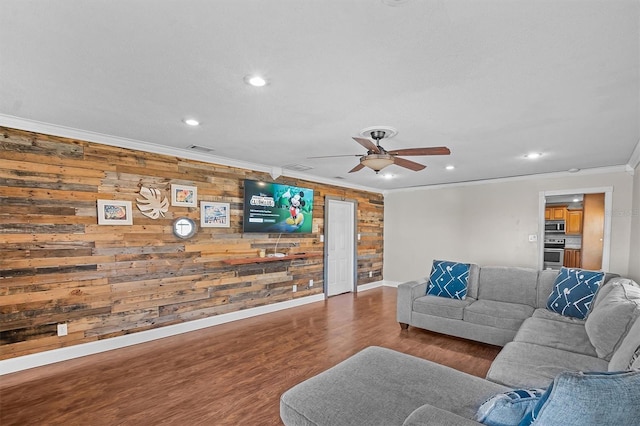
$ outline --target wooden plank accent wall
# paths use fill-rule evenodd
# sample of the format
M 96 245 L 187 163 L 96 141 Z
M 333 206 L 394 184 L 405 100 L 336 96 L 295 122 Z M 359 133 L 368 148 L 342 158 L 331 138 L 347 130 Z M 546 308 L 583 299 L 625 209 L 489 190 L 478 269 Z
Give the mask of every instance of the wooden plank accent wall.
M 257 256 L 260 249 L 272 249 L 278 234 L 242 234 L 243 179 L 273 180 L 265 173 L 0 127 L 0 359 L 6 359 L 207 317 L 310 295 L 323 293 L 323 257 L 241 265 L 224 264 L 225 259 Z M 383 195 L 280 176 L 276 182 L 314 188 L 314 225 L 318 227 L 318 234 L 283 235 L 277 246 L 292 254 L 324 251 L 318 237 L 324 230 L 324 200 L 327 195 L 358 200 L 358 231 L 362 237 L 357 246 L 358 285 L 382 279 L 383 213 Z M 199 208 L 170 207 L 165 217 L 153 220 L 142 215 L 134 205 L 141 185 L 162 189 L 169 196 L 170 183 L 197 186 L 198 200 L 228 202 L 231 206 L 231 228 L 200 228 L 193 238 L 182 241 L 173 235 L 171 226 L 175 217 L 188 216 L 199 224 Z M 134 216 L 132 226 L 98 226 L 96 202 L 100 199 L 132 200 Z M 68 336 L 57 337 L 57 323 L 68 322 Z M 298 292 L 292 292 L 292 284 L 297 284 Z M 314 287 L 307 286 L 310 279 L 314 279 Z

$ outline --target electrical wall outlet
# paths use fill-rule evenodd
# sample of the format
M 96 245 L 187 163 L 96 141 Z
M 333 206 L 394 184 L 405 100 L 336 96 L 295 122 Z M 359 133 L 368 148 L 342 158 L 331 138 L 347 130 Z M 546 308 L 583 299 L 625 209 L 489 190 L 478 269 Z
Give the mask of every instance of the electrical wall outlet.
M 311 279 L 309 281 L 309 287 L 313 287 L 314 281 L 315 280 Z
M 371 278 L 373 275 L 373 271 L 369 271 L 369 277 Z
M 324 242 L 324 234 L 320 234 L 319 239 L 321 243 Z
M 60 336 L 65 336 L 68 334 L 68 330 L 67 325 L 66 323 L 61 323 L 57 325 L 57 335 Z
M 297 292 L 297 286 L 295 283 L 292 287 L 292 291 L 295 292 Z
M 528 237 L 528 241 L 531 242 L 536 242 L 538 241 L 538 237 L 537 234 L 529 234 Z

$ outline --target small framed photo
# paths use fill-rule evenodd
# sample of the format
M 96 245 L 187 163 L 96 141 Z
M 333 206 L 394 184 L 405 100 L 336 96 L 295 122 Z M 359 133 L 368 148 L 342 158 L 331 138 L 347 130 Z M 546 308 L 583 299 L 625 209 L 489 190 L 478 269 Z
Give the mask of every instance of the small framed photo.
M 97 200 L 97 209 L 98 225 L 133 225 L 132 201 L 105 200 Z
M 176 184 L 171 184 L 171 206 L 193 207 L 197 207 L 197 187 L 193 186 L 188 186 Z
M 230 204 L 228 203 L 213 202 L 201 201 L 200 205 L 201 209 L 200 216 L 201 214 L 201 227 L 230 227 Z

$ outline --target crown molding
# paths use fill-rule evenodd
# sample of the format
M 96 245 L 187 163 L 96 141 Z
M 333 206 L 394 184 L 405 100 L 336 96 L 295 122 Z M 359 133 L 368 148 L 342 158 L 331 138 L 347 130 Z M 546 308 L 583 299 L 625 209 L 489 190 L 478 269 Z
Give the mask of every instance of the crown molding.
M 539 174 L 525 175 L 509 177 L 452 183 L 421 186 L 388 190 L 383 193 L 386 195 L 391 193 L 410 192 L 421 190 L 432 190 L 459 187 L 481 185 L 497 183 L 513 182 L 527 180 L 534 180 L 556 178 L 569 177 L 579 175 L 589 175 L 626 172 L 629 173 L 629 165 L 621 165 L 617 166 L 613 166 L 585 169 L 581 169 L 580 171 L 573 173 L 567 171 Z
M 137 140 L 47 123 L 4 114 L 0 114 L 0 126 L 73 139 L 130 149 L 188 159 L 271 174 L 275 170 L 273 166 L 241 161 L 179 148 L 169 147 L 150 142 Z M 384 190 L 349 183 L 334 179 L 325 178 L 284 169 L 280 169 L 283 176 L 329 185 L 381 194 Z

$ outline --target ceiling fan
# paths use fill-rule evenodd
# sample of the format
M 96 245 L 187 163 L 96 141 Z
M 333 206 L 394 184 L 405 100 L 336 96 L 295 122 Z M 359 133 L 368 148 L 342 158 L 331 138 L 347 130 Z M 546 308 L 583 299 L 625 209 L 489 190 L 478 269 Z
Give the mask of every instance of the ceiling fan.
M 377 173 L 384 168 L 392 164 L 409 169 L 413 171 L 418 171 L 423 169 L 427 166 L 399 157 L 402 156 L 450 155 L 450 150 L 446 147 L 430 147 L 401 149 L 388 151 L 380 145 L 380 140 L 384 138 L 386 133 L 384 130 L 373 130 L 370 132 L 371 138 L 375 140 L 375 144 L 367 138 L 353 137 L 354 140 L 367 149 L 367 154 L 355 154 L 360 157 L 360 163 L 348 172 L 350 173 L 357 172 L 365 167 L 369 167 Z M 326 158 L 351 156 L 353 155 L 340 155 L 336 156 L 312 157 L 309 158 Z

